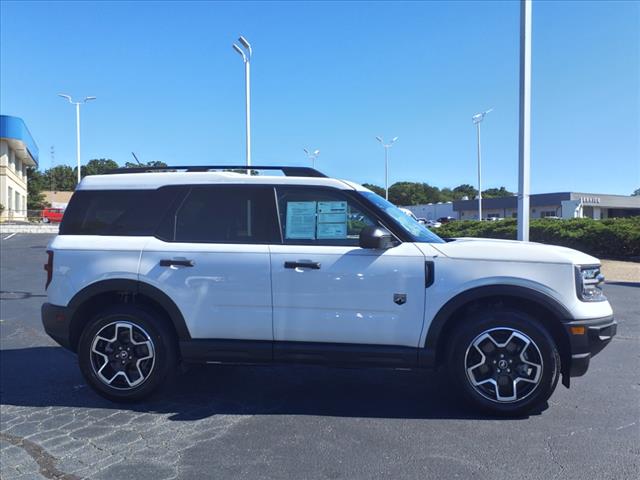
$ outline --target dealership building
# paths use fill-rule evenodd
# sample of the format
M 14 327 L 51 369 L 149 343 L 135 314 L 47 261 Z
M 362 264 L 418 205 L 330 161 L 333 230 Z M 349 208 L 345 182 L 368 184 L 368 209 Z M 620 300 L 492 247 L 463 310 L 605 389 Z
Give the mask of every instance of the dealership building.
M 634 216 L 640 216 L 640 196 L 630 196 L 572 192 L 560 192 L 556 193 L 535 194 L 530 195 L 530 218 L 543 218 L 547 217 L 568 218 L 590 218 L 597 219 Z M 478 220 L 478 199 L 462 200 L 444 203 L 407 206 L 417 217 L 432 220 L 442 217 L 449 216 L 461 220 Z M 482 202 L 483 218 L 517 218 L 517 196 L 498 198 L 484 198 Z
M 0 219 L 11 219 L 26 220 L 27 214 L 27 167 L 38 167 L 38 148 L 25 123 L 21 118 L 10 116 L 0 115 L 0 203 L 4 207 Z
M 557 193 L 536 194 L 530 195 L 530 218 L 556 217 L 561 218 L 590 218 L 597 219 L 634 216 L 640 216 L 640 196 L 631 196 L 570 192 L 559 192 Z M 482 199 L 483 218 L 515 218 L 517 214 L 517 196 L 497 198 Z M 478 219 L 478 204 L 477 200 L 462 200 L 453 202 L 453 209 L 456 214 L 455 217 L 461 220 Z

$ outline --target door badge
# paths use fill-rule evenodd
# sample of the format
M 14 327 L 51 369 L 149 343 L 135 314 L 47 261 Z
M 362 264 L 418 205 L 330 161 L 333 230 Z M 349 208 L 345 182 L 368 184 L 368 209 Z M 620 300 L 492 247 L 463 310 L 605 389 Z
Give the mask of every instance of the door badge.
M 398 305 L 402 305 L 406 303 L 406 294 L 402 294 L 396 293 L 393 298 L 395 304 L 396 303 Z

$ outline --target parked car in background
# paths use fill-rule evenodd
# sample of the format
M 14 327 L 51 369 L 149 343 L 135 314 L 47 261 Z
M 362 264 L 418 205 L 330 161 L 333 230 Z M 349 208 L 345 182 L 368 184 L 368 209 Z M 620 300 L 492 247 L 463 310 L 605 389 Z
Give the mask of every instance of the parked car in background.
M 445 224 L 457 220 L 453 217 L 449 216 L 444 216 L 446 217 L 441 217 L 436 220 L 442 224 Z
M 64 213 L 64 209 L 58 208 L 44 208 L 41 213 L 42 223 L 61 223 Z
M 436 220 L 427 220 L 425 224 L 427 227 L 432 228 L 440 228 L 442 224 L 442 223 Z

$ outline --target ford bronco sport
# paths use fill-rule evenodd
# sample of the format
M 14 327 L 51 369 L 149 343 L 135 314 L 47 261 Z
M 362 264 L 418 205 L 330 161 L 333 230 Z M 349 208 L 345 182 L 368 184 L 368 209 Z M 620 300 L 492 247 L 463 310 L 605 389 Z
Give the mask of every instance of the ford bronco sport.
M 571 377 L 585 374 L 591 358 L 608 343 L 617 330 L 610 305 L 603 294 L 599 260 L 575 250 L 542 244 L 467 238 L 443 240 L 390 203 L 360 185 L 324 176 L 316 170 L 300 167 L 251 167 L 256 174 L 237 173 L 247 167 L 227 166 L 116 170 L 113 174 L 88 176 L 79 184 L 66 211 L 57 237 L 49 244 L 46 269 L 48 300 L 42 307 L 43 326 L 52 338 L 78 355 L 80 368 L 88 384 L 104 397 L 116 401 L 140 400 L 171 380 L 181 362 L 230 363 L 304 363 L 401 368 L 444 368 L 452 384 L 475 406 L 500 415 L 521 415 L 543 406 L 561 378 L 568 388 Z M 277 170 L 285 175 L 257 174 Z

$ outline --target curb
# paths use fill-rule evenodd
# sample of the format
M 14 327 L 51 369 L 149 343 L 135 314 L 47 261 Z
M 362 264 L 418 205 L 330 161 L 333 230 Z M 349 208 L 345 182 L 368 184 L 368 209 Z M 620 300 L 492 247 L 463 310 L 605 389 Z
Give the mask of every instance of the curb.
M 54 225 L 0 225 L 0 235 L 4 234 L 19 233 L 27 233 L 50 234 L 57 234 L 60 226 Z

